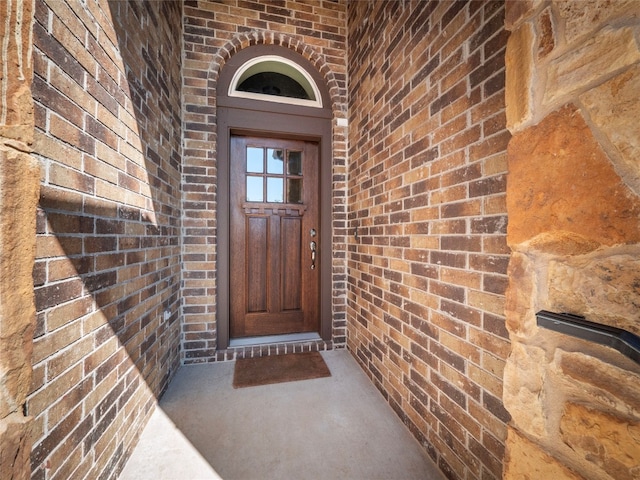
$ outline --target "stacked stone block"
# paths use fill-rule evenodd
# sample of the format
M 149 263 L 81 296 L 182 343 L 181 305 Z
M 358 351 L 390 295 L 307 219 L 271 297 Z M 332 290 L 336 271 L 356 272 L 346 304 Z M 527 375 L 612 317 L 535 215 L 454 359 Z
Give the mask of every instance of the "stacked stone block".
M 504 94 L 506 32 L 504 28 L 504 5 L 500 2 L 375 2 L 349 2 L 349 167 L 348 346 L 395 411 L 424 446 L 449 479 L 501 478 L 508 415 L 502 404 L 502 375 L 510 344 L 505 326 L 504 305 L 509 253 L 506 243 L 506 147 L 511 135 L 506 129 Z
M 25 410 L 34 419 L 30 437 L 32 479 L 113 478 L 118 472 L 179 363 L 180 216 L 181 106 L 181 2 L 35 1 L 33 33 L 33 86 L 35 133 L 33 148 L 41 170 L 41 187 L 36 228 L 36 259 L 33 271 L 36 313 L 32 358 L 33 375 Z
M 31 155 L 34 129 L 33 102 L 31 95 L 32 69 L 31 55 L 33 7 L 30 2 L 17 1 L 0 3 L 0 44 L 3 69 L 0 73 L 0 370 L 0 480 L 24 480 L 29 478 L 31 442 L 30 435 L 33 418 L 27 415 L 24 408 L 31 381 L 31 358 L 35 311 L 31 274 L 35 256 L 35 225 L 40 173 L 37 160 Z
M 534 1 L 508 2 L 506 24 L 511 33 L 507 50 L 507 120 L 513 136 L 508 148 L 509 172 L 507 198 L 509 218 L 508 241 L 513 251 L 509 267 L 510 282 L 506 304 L 507 324 L 513 344 L 505 372 L 504 403 L 514 419 L 509 428 L 506 456 L 505 478 L 631 479 L 640 476 L 640 417 L 638 411 L 640 367 L 614 350 L 537 328 L 535 314 L 540 310 L 573 313 L 591 321 L 620 328 L 639 335 L 640 266 L 638 262 L 640 234 L 640 138 L 637 119 L 640 94 L 640 5 L 632 1 L 592 1 Z

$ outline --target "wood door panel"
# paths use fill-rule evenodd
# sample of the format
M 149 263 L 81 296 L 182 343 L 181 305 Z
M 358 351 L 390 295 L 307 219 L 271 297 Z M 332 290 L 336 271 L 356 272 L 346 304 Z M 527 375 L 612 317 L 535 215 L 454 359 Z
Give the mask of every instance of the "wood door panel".
M 268 313 L 278 313 L 281 309 L 281 295 L 280 272 L 280 267 L 281 257 L 279 248 L 280 228 L 280 218 L 276 215 L 271 213 L 269 225 L 270 225 L 269 234 L 266 244 L 269 261 L 268 283 L 266 287 L 269 300 L 269 304 Z
M 254 336 L 319 331 L 319 271 L 311 267 L 310 241 L 319 239 L 318 176 L 318 146 L 314 143 L 298 141 L 231 136 L 230 181 L 230 329 L 232 337 Z M 255 158 L 261 150 L 263 157 L 263 166 Z M 247 163 L 247 150 L 252 155 Z
M 291 325 L 298 325 L 302 328 L 304 321 L 303 316 L 303 312 L 299 311 L 281 312 L 273 314 L 247 314 L 245 318 L 245 329 L 248 336 L 259 335 L 272 335 L 281 334 L 291 328 Z
M 268 260 L 267 256 L 268 248 L 267 244 L 270 224 L 270 219 L 267 217 L 261 217 L 249 216 L 246 220 L 246 242 L 247 250 L 245 263 L 247 272 L 247 277 L 246 281 L 247 285 L 246 291 L 248 312 L 266 312 L 268 308 Z
M 281 232 L 282 284 L 283 286 L 282 311 L 294 310 L 298 310 L 302 308 L 302 286 L 300 281 L 302 273 L 301 243 L 302 225 L 302 218 L 286 217 L 281 219 L 282 225 Z

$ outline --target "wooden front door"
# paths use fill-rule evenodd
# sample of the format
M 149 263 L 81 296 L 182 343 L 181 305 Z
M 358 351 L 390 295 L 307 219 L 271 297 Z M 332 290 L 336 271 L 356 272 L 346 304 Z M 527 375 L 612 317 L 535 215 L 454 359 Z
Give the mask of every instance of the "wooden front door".
M 320 247 L 318 181 L 319 159 L 318 144 L 310 142 L 237 136 L 231 136 L 230 156 L 230 330 L 231 338 L 319 331 L 319 295 Z

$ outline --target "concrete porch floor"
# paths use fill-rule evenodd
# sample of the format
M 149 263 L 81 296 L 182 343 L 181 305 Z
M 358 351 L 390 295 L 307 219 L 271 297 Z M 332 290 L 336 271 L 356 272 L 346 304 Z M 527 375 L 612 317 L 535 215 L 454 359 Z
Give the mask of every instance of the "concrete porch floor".
M 186 366 L 179 370 L 142 435 L 139 443 L 120 476 L 120 480 L 262 479 L 368 479 L 402 479 L 443 480 L 444 477 L 359 367 L 347 350 L 321 352 L 333 376 L 326 378 L 239 389 L 232 388 L 234 362 Z

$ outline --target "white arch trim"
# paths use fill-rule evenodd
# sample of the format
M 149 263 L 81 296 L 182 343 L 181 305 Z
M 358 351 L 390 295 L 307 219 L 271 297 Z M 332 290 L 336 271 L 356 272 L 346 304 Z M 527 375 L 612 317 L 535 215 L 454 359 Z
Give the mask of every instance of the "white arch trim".
M 299 65 L 288 59 L 275 55 L 263 55 L 251 59 L 244 63 L 235 73 L 230 83 L 228 94 L 231 97 L 236 97 L 295 105 L 323 108 L 322 97 L 319 89 L 309 73 Z M 309 100 L 257 93 L 247 92 L 237 90 L 238 86 L 247 78 L 255 74 L 263 72 L 275 72 L 288 76 L 300 84 L 311 99 Z

